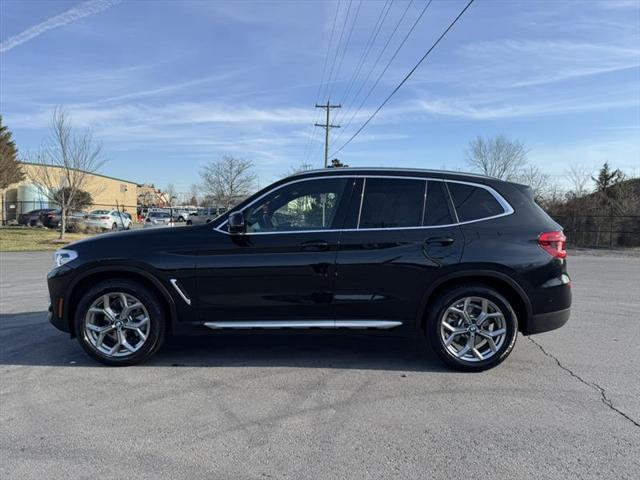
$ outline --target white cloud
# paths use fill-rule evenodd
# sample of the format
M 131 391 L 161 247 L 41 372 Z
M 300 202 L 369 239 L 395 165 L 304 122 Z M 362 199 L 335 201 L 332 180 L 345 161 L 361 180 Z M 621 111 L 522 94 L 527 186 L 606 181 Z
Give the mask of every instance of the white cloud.
M 519 87 L 544 84 L 632 68 L 640 66 L 640 48 L 596 43 L 565 41 L 501 40 L 471 43 L 461 48 L 460 53 L 465 60 L 464 64 L 477 65 L 471 68 L 471 75 L 477 81 L 511 87 Z
M 8 38 L 0 43 L 0 52 L 6 52 L 52 29 L 58 28 L 85 17 L 99 13 L 110 8 L 119 3 L 122 0 L 89 0 L 73 7 L 66 11 L 29 28 L 18 34 Z

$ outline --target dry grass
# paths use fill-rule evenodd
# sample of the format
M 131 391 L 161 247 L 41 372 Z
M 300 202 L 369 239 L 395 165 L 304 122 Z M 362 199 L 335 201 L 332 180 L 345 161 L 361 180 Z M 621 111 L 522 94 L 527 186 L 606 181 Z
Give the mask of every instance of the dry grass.
M 51 251 L 56 250 L 71 242 L 85 238 L 90 235 L 83 233 L 66 233 L 64 241 L 58 240 L 59 232 L 43 228 L 19 227 L 0 227 L 0 252 L 33 251 Z

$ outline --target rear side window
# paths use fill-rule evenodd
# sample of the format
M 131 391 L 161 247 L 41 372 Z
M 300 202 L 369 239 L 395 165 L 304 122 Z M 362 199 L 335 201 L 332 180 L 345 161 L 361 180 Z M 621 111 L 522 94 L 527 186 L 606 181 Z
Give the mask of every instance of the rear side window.
M 449 208 L 448 201 L 443 182 L 429 181 L 428 183 L 427 196 L 423 225 L 426 226 L 431 226 L 446 225 L 455 223 L 451 215 L 451 212 Z
M 464 184 L 451 182 L 447 182 L 448 187 L 460 222 L 466 222 L 494 216 L 504 213 L 504 209 L 498 202 L 494 196 L 487 189 Z
M 426 184 L 425 180 L 403 179 L 373 178 L 366 178 L 360 219 L 359 228 L 376 228 L 419 227 L 422 223 L 425 189 Z

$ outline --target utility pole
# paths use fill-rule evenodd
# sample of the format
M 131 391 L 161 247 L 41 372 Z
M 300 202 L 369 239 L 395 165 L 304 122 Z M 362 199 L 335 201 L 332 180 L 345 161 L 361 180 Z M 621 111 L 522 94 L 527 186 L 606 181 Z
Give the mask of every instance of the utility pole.
M 341 108 L 341 105 L 331 105 L 329 100 L 326 104 L 320 105 L 316 104 L 315 107 L 320 108 L 326 109 L 326 124 L 321 124 L 315 123 L 315 126 L 325 128 L 325 144 L 324 165 L 325 169 L 328 165 L 329 141 L 329 130 L 332 128 L 340 128 L 340 125 L 332 125 L 330 122 L 330 110 L 336 108 Z

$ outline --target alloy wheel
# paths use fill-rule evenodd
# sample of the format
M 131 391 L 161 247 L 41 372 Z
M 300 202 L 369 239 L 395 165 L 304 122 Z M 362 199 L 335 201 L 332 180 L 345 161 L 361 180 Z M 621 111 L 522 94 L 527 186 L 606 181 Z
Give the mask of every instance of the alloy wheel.
M 448 353 L 457 359 L 467 362 L 477 362 L 486 360 L 496 355 L 505 342 L 507 335 L 507 324 L 503 313 L 495 303 L 484 297 L 470 296 L 456 300 L 446 309 L 440 320 L 440 333 L 442 341 Z
M 84 336 L 88 343 L 98 352 L 109 357 L 125 357 L 133 354 L 140 350 L 149 337 L 151 326 L 150 318 L 147 309 L 141 301 L 132 295 L 124 292 L 109 292 L 97 298 L 88 309 L 84 319 Z

